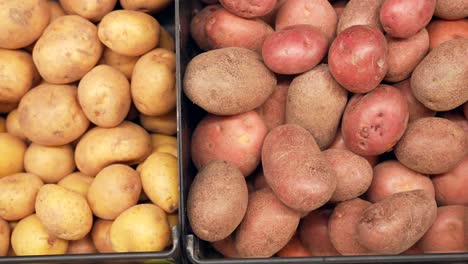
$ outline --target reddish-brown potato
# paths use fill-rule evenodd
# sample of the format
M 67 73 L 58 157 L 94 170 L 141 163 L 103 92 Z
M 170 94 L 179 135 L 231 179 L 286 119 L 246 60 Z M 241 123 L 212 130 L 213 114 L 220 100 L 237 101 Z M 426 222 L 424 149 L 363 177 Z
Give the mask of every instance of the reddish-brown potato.
M 424 253 L 420 248 L 418 245 L 418 243 L 417 243 L 410 248 L 402 253 L 400 254 L 411 255 L 418 254 L 422 254 Z
M 374 89 L 382 81 L 386 74 L 388 69 L 387 56 L 387 43 L 383 34 L 376 28 L 370 26 L 360 25 L 356 25 L 348 28 L 339 34 L 332 44 L 328 54 L 328 61 L 331 73 L 335 79 L 347 89 L 354 93 L 365 93 Z
M 336 135 L 334 140 L 329 147 L 329 149 L 340 149 L 349 150 L 346 146 L 343 139 L 341 131 L 341 128 L 338 128 Z M 379 157 L 380 156 L 361 156 L 363 157 L 367 160 L 372 167 L 373 167 L 377 164 Z
M 239 255 L 236 248 L 235 247 L 233 238 L 232 234 L 226 238 L 225 239 L 213 242 L 211 244 L 215 249 L 225 257 L 228 258 L 235 258 L 239 257 Z
M 451 20 L 462 19 L 468 17 L 468 2 L 465 0 L 437 0 L 434 15 L 443 19 Z
M 268 36 L 263 44 L 262 53 L 264 63 L 273 71 L 280 74 L 298 74 L 309 70 L 316 66 L 323 58 L 327 50 L 328 44 L 325 35 L 316 27 L 309 25 L 292 25 L 294 26 L 287 27 Z
M 430 46 L 430 50 L 438 46 L 446 41 L 453 39 L 462 38 L 468 38 L 468 19 L 461 19 L 459 20 L 448 21 L 446 20 L 434 20 L 430 22 L 427 28 L 429 34 Z
M 222 116 L 208 115 L 198 124 L 192 136 L 191 149 L 191 155 L 194 163 L 198 170 L 213 160 L 224 160 L 229 161 L 236 165 L 241 171 L 246 178 L 253 172 L 260 162 L 261 149 L 263 141 L 268 131 L 263 121 L 256 111 L 250 111 L 242 114 L 230 116 Z
M 329 233 L 329 219 L 332 212 L 331 210 L 323 209 L 318 209 L 308 214 L 303 220 L 300 226 L 299 231 L 300 236 L 301 240 L 308 251 L 314 256 L 333 256 L 340 255 L 334 247 L 330 240 Z
M 420 118 L 427 117 L 431 117 L 435 116 L 436 112 L 426 107 L 414 97 L 411 88 L 411 82 L 410 78 L 405 80 L 394 84 L 392 86 L 400 90 L 400 91 L 405 98 L 408 105 L 409 118 L 407 122 L 412 122 Z
M 428 176 L 416 172 L 409 169 L 397 161 L 389 160 L 381 163 L 374 167 L 374 176 L 370 187 L 367 193 L 367 199 L 374 203 L 378 202 L 396 193 L 420 189 L 425 190 L 430 197 L 434 197 L 435 194 L 434 187 L 431 180 Z
M 398 141 L 403 135 L 406 129 L 408 120 L 408 106 L 405 99 L 399 90 L 389 85 L 379 85 L 376 89 L 369 93 L 364 95 L 354 95 L 349 102 L 343 116 L 342 125 L 342 132 L 344 141 L 347 147 L 352 151 L 360 155 L 378 155 L 390 150 Z
M 204 8 L 200 11 L 193 17 L 191 21 L 190 28 L 191 35 L 197 44 L 201 49 L 206 51 L 211 49 L 210 45 L 207 39 L 205 28 L 206 23 L 215 11 L 223 7 L 220 5 L 209 5 Z
M 436 197 L 438 204 L 443 205 L 463 205 L 468 206 L 468 193 L 466 189 L 468 185 L 468 156 L 465 156 L 464 160 L 458 164 L 455 168 L 448 172 L 434 177 L 432 179 L 434 185 Z
M 346 5 L 342 13 L 338 22 L 337 29 L 337 34 L 339 34 L 344 30 L 352 26 L 359 25 L 366 25 L 374 27 L 382 31 L 382 28 L 379 17 L 380 9 L 384 1 L 385 0 L 350 0 Z
M 267 187 L 268 187 L 268 185 L 267 183 L 262 169 L 261 169 L 252 177 L 254 177 L 253 184 L 255 190 L 259 190 L 264 188 Z
M 289 78 L 284 80 L 278 80 L 277 88 L 272 94 L 260 107 L 256 109 L 260 116 L 263 120 L 268 130 L 270 130 L 285 123 L 286 102 L 290 83 L 291 81 Z
M 276 5 L 277 0 L 220 0 L 220 2 L 226 10 L 238 16 L 246 18 L 252 18 L 264 16 L 272 12 Z
M 295 234 L 285 247 L 283 247 L 276 255 L 280 257 L 311 257 L 312 255 L 305 247 L 304 245 L 297 234 Z
M 340 1 L 333 2 L 332 5 L 336 12 L 338 21 L 340 20 L 341 15 L 343 12 L 347 4 L 347 0 L 338 0 Z
M 426 26 L 430 21 L 434 12 L 436 4 L 436 0 L 413 0 L 409 1 L 399 0 L 385 0 L 380 10 L 380 20 L 385 31 L 391 36 L 397 38 L 408 38 L 414 35 Z
M 468 118 L 467 120 L 462 112 L 458 112 L 457 109 L 455 110 L 443 113 L 441 116 L 442 117 L 447 119 L 455 123 L 462 128 L 465 132 L 466 146 L 468 146 Z

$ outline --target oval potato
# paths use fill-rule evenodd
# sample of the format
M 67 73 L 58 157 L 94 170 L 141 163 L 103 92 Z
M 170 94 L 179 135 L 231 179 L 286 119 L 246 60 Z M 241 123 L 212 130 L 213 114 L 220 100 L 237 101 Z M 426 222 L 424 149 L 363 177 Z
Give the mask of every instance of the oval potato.
M 79 15 L 93 22 L 98 22 L 108 13 L 113 10 L 117 0 L 82 0 L 78 1 L 74 0 L 60 0 L 61 5 L 67 14 L 74 15 Z
M 34 65 L 31 55 L 25 51 L 17 50 L 0 49 L 0 102 L 13 102 L 11 103 L 19 102 L 24 95 L 32 86 L 34 81 L 34 76 L 38 73 Z
M 7 133 L 0 133 L 0 178 L 16 173 L 22 172 L 24 169 L 24 155 L 26 151 L 26 144 L 20 139 Z
M 76 192 L 79 193 L 85 197 L 87 196 L 88 190 L 90 186 L 94 179 L 93 177 L 85 175 L 80 172 L 75 172 L 66 176 L 60 180 L 57 184 L 65 188 Z

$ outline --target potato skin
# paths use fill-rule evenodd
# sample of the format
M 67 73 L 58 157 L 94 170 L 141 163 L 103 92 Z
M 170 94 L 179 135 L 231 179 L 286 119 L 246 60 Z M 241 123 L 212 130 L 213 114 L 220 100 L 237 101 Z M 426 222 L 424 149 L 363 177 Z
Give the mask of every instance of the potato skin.
M 120 0 L 120 3 L 124 9 L 130 10 L 134 10 L 147 13 L 157 13 L 161 11 L 165 8 L 171 3 L 174 1 L 172 0 Z
M 258 1 L 248 0 L 220 0 L 220 2 L 226 10 L 238 16 L 246 18 L 262 17 L 270 13 L 276 7 L 277 0 L 262 0 Z
M 316 66 L 323 58 L 327 50 L 328 45 L 326 37 L 320 30 L 313 26 L 309 25 L 292 25 L 294 26 L 287 27 L 268 36 L 263 44 L 262 51 L 262 56 L 265 64 L 273 71 L 280 74 L 298 74 L 309 70 Z
M 0 219 L 0 256 L 6 256 L 8 252 L 10 244 L 10 235 L 11 231 L 7 221 Z
M 167 135 L 175 135 L 177 131 L 177 114 L 176 110 L 160 116 L 148 116 L 141 113 L 139 118 L 141 125 L 147 130 L 154 133 L 159 133 Z
M 445 20 L 434 20 L 430 22 L 427 28 L 429 34 L 430 46 L 430 50 L 431 50 L 439 46 L 443 43 L 447 41 L 452 39 L 463 38 L 468 38 L 468 19 L 460 19 L 458 20 L 449 21 Z
M 275 254 L 279 257 L 311 257 L 313 256 L 305 247 L 299 237 L 297 233 L 296 233 L 288 243 L 279 251 Z
M 387 56 L 387 43 L 383 34 L 377 29 L 371 26 L 357 25 L 348 28 L 339 34 L 330 47 L 328 55 L 328 60 L 330 71 L 335 79 L 348 90 L 354 93 L 365 93 L 374 89 L 382 81 L 386 74 L 388 69 Z
M 409 118 L 408 121 L 409 123 L 421 118 L 427 117 L 431 117 L 435 116 L 436 112 L 426 107 L 414 97 L 411 87 L 411 79 L 407 79 L 405 80 L 391 85 L 398 89 L 402 94 L 405 98 L 408 105 Z
M 468 17 L 468 4 L 466 1 L 462 0 L 437 0 L 434 15 L 443 19 L 452 20 L 458 19 L 462 19 Z
M 269 188 L 264 188 L 249 195 L 248 206 L 245 216 L 237 230 L 234 243 L 240 257 L 247 258 L 270 257 L 280 250 L 287 244 L 294 234 L 298 226 L 300 218 L 299 214 L 286 206 L 279 200 Z
M 10 112 L 9 112 L 7 117 L 6 120 L 6 129 L 9 134 L 14 136 L 24 141 L 26 140 L 26 138 L 23 131 L 20 126 L 19 121 L 19 116 L 18 111 L 19 110 L 15 109 Z
M 94 176 L 89 176 L 85 175 L 80 172 L 75 172 L 66 176 L 56 184 L 58 185 L 81 194 L 82 195 L 86 197 L 90 186 L 94 179 Z
M 206 51 L 211 49 L 210 43 L 208 41 L 205 29 L 206 24 L 209 19 L 214 12 L 222 8 L 222 6 L 218 4 L 219 5 L 209 5 L 207 6 L 197 13 L 195 15 L 191 20 L 190 28 L 190 32 L 192 37 L 196 43 L 202 50 Z
M 113 221 L 98 219 L 94 222 L 93 230 L 92 228 L 91 235 L 94 244 L 96 248 L 99 253 L 109 253 L 116 252 L 112 249 L 112 245 L 110 239 L 110 229 L 112 225 Z
M 94 245 L 92 240 L 89 235 L 88 235 L 83 238 L 79 240 L 71 241 L 70 241 L 68 245 L 67 254 L 93 254 L 97 253 L 97 250 Z
M 396 146 L 394 151 L 397 158 L 402 164 L 411 169 L 424 174 L 438 174 L 447 172 L 454 168 L 464 157 L 466 153 L 466 136 L 464 130 L 459 126 L 453 122 L 446 119 L 433 117 L 419 119 L 409 125 L 407 131 Z
M 24 155 L 27 148 L 26 144 L 20 139 L 8 133 L 0 133 L 0 178 L 16 173 L 24 171 Z
M 468 39 L 454 39 L 446 42 L 431 51 L 414 70 L 411 80 L 412 90 L 415 97 L 428 108 L 437 111 L 447 111 L 455 108 L 465 103 L 468 99 L 468 89 L 466 89 L 468 81 L 468 60 L 465 59 L 468 57 Z
M 438 204 L 443 205 L 461 205 L 468 206 L 468 194 L 465 187 L 467 186 L 468 182 L 468 175 L 466 172 L 468 169 L 468 156 L 465 157 L 455 168 L 448 172 L 434 177 L 432 179 L 434 185 L 436 197 Z
M 312 135 L 305 129 L 297 125 L 291 124 L 287 124 L 275 128 L 268 133 L 264 141 L 262 149 L 262 160 L 263 170 L 267 183 L 275 194 L 284 204 L 293 209 L 302 212 L 308 212 L 320 207 L 328 201 L 335 190 L 337 182 L 336 175 L 328 161 L 321 153 Z
M 132 76 L 134 67 L 136 63 L 140 57 L 138 56 L 128 56 L 117 53 L 106 47 L 103 52 L 103 54 L 100 61 L 100 64 L 106 64 L 113 67 L 121 72 L 130 80 Z
M 275 91 L 271 95 L 261 106 L 255 109 L 263 120 L 268 130 L 270 130 L 278 126 L 285 124 L 286 106 L 287 97 L 290 84 L 291 80 L 287 79 L 285 80 L 279 80 Z
M 0 102 L 9 102 L 14 103 L 19 102 L 23 95 L 32 87 L 34 80 L 34 76 L 38 74 L 30 54 L 24 51 L 18 50 L 14 50 L 0 49 Z
M 301 240 L 308 251 L 314 256 L 335 256 L 339 255 L 330 240 L 330 236 L 328 227 L 329 225 L 329 219 L 332 211 L 327 209 L 319 209 L 313 211 L 306 216 L 301 223 L 299 228 L 299 232 Z
M 361 245 L 376 253 L 383 254 L 398 254 L 403 252 L 415 244 L 424 234 L 430 227 L 435 220 L 437 215 L 437 206 L 435 200 L 422 190 L 414 190 L 395 194 L 377 203 L 371 205 L 365 210 L 361 219 L 360 219 L 357 227 L 358 241 Z
M 354 199 L 339 203 L 334 209 L 329 219 L 328 223 L 329 239 L 336 250 L 342 255 L 362 255 L 369 254 L 372 252 L 360 245 L 357 239 L 357 226 L 363 214 L 364 210 L 368 208 L 371 204 L 370 202 L 357 198 Z
M 436 0 L 415 0 L 411 1 L 393 0 L 385 0 L 380 10 L 380 21 L 386 33 L 395 38 L 408 38 L 414 35 L 426 26 L 430 21 L 434 12 L 436 4 Z
M 321 64 L 313 69 L 294 78 L 289 87 L 286 108 L 286 123 L 299 125 L 308 130 L 312 135 L 321 149 L 325 149 L 332 143 L 339 125 L 341 117 L 347 104 L 348 94 L 346 90 L 333 78 L 326 64 Z
M 118 0 L 83 0 L 79 1 L 71 0 L 60 0 L 61 5 L 67 14 L 75 15 L 79 15 L 93 22 L 99 22 L 105 15 L 113 10 L 117 1 Z
M 263 104 L 274 91 L 276 86 L 277 81 L 275 76 L 261 61 L 261 57 L 256 53 L 248 49 L 232 47 L 214 50 L 203 53 L 197 56 L 191 60 L 186 69 L 184 80 L 184 92 L 190 100 L 210 113 L 218 115 L 234 115 L 252 110 Z
M 359 25 L 366 25 L 374 27 L 382 31 L 382 27 L 379 16 L 381 7 L 385 0 L 350 0 L 346 5 L 341 15 L 337 25 L 337 34 L 339 34 L 346 29 L 352 26 Z
M 379 85 L 376 89 L 369 93 L 364 95 L 355 94 L 350 100 L 343 115 L 342 128 L 342 135 L 347 148 L 357 154 L 367 156 L 381 154 L 391 149 L 403 135 L 406 129 L 409 115 L 408 112 L 408 106 L 405 99 L 399 90 L 389 85 Z
M 234 244 L 234 240 L 232 235 L 231 235 L 226 238 L 222 240 L 212 242 L 211 245 L 220 253 L 226 258 L 235 258 L 239 257 L 239 256 L 236 249 Z
M 187 212 L 190 223 L 194 233 L 201 239 L 212 242 L 224 239 L 230 235 L 238 226 L 246 214 L 248 202 L 248 195 L 247 186 L 243 175 L 231 162 L 219 161 L 212 161 L 202 168 L 194 179 L 190 188 L 187 201 Z

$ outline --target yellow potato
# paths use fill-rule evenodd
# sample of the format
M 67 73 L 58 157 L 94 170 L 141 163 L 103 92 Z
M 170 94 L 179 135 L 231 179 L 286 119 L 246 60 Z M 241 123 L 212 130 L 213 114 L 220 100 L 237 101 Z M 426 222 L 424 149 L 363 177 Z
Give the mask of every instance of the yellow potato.
M 124 74 L 110 66 L 106 65 L 99 65 L 94 68 L 83 77 L 78 86 L 78 99 L 83 111 L 89 120 L 95 124 L 102 127 L 114 127 L 120 124 L 125 118 L 129 111 L 131 103 L 130 85 Z
M 30 173 L 37 175 L 46 183 L 56 183 L 66 176 L 73 172 L 75 168 L 74 155 L 74 150 L 70 144 L 55 147 L 51 146 L 45 146 L 34 143 L 32 143 L 27 149 L 25 154 L 24 161 L 25 170 Z
M 12 246 L 16 255 L 20 256 L 31 255 L 46 255 L 65 254 L 68 246 L 68 241 L 58 238 L 47 231 L 35 213 L 21 220 L 12 232 L 11 241 Z
M 53 146 L 58 146 L 70 143 L 80 137 L 88 128 L 89 122 L 78 103 L 76 87 L 69 85 L 62 85 L 42 84 L 29 91 L 22 99 L 18 107 L 19 122 L 25 136 L 33 142 L 44 145 Z
M 88 191 L 87 198 L 89 204 L 94 214 L 101 219 L 113 220 L 125 210 L 137 204 L 141 191 L 141 181 L 138 172 L 126 165 L 119 164 L 115 164 L 104 168 L 97 174 L 94 180 L 91 184 Z
M 24 135 L 23 131 L 20 126 L 19 121 L 19 117 L 17 109 L 13 109 L 8 115 L 6 121 L 6 129 L 8 133 L 24 141 L 25 140 L 27 139 Z
M 60 4 L 55 0 L 47 0 L 47 2 L 50 12 L 50 20 L 49 24 L 58 18 L 62 16 L 65 16 L 66 14 L 64 10 Z
M 152 202 L 159 206 L 167 213 L 174 213 L 178 208 L 179 199 L 178 186 L 178 166 L 177 159 L 172 155 L 165 153 L 161 153 L 155 152 L 148 157 L 137 169 L 140 173 L 143 189 Z
M 157 148 L 158 146 L 166 144 L 175 145 L 173 146 L 177 147 L 177 138 L 172 136 L 169 136 L 161 134 L 151 134 L 152 144 L 153 148 Z
M 132 78 L 131 86 L 131 90 L 133 101 L 137 109 L 143 114 L 152 116 L 163 115 L 168 113 L 174 109 L 176 105 L 175 76 L 175 53 L 167 50 L 158 48 L 146 54 L 139 59 L 135 66 Z
M 174 1 L 172 0 L 120 0 L 120 2 L 123 8 L 129 10 L 134 10 L 147 13 L 157 13 L 161 11 L 166 7 Z
M 40 74 L 47 82 L 55 84 L 65 84 L 74 82 L 80 79 L 97 64 L 101 56 L 103 47 L 98 38 L 97 33 L 97 27 L 86 19 L 75 15 L 61 16 L 51 23 L 46 29 L 43 34 L 38 40 L 33 50 L 33 60 Z
M 175 45 L 173 37 L 161 26 L 160 29 L 160 34 L 158 48 L 162 48 L 167 50 L 175 52 Z
M 50 11 L 45 0 L 23 0 L 19 1 L 9 0 L 0 0 L 0 48 L 17 49 L 25 47 L 29 45 L 39 38 L 48 24 L 50 17 Z
M 85 197 L 87 196 L 88 190 L 91 184 L 94 179 L 93 177 L 85 175 L 80 172 L 76 172 L 66 176 L 57 183 L 58 185 L 63 187 L 69 190 L 74 191 L 84 196 Z
M 83 238 L 79 240 L 71 241 L 69 243 L 68 247 L 67 254 L 92 254 L 97 253 L 97 250 L 92 240 L 89 235 L 88 235 Z
M 0 218 L 0 256 L 6 256 L 8 252 L 10 244 L 10 228 L 9 223 L 4 220 Z
M 110 239 L 110 229 L 113 222 L 114 221 L 105 220 L 101 219 L 97 219 L 94 224 L 91 234 L 92 239 L 94 244 L 96 248 L 99 253 L 110 253 L 114 252 Z
M 143 127 L 149 131 L 155 133 L 159 133 L 169 135 L 174 135 L 177 131 L 177 122 L 176 111 L 171 111 L 170 113 L 160 116 L 148 116 L 140 113 L 140 121 Z
M 71 240 L 79 240 L 86 236 L 92 228 L 93 218 L 92 212 L 85 198 L 80 194 L 55 184 L 45 184 L 39 191 L 37 195 L 35 209 L 38 217 L 46 228 L 48 232 L 62 239 Z
M 67 14 L 74 15 L 79 15 L 91 21 L 96 22 L 100 21 L 105 15 L 114 9 L 117 0 L 78 0 L 80 1 L 74 0 L 60 0 L 60 3 Z
M 103 55 L 100 61 L 101 64 L 105 64 L 111 66 L 116 69 L 120 71 L 129 79 L 131 79 L 134 67 L 140 56 L 128 56 L 117 53 L 106 47 L 104 50 Z
M 7 133 L 0 133 L 0 178 L 9 175 L 20 172 L 22 172 L 24 168 L 23 164 L 25 151 L 26 151 L 26 144 L 20 139 L 14 136 Z
M 160 145 L 155 148 L 154 148 L 153 152 L 157 152 L 170 154 L 177 158 L 178 156 L 177 146 L 175 146 L 171 144 L 162 144 L 164 145 Z
M 37 175 L 26 173 L 19 173 L 0 178 L 0 217 L 6 220 L 11 221 L 18 220 L 34 213 L 36 196 L 39 190 L 43 185 L 42 181 Z
M 1 117 L 0 118 L 0 133 L 4 133 L 7 132 L 6 122 L 5 118 Z
M 117 10 L 111 12 L 104 16 L 98 27 L 98 34 L 99 38 L 103 44 L 117 53 L 129 56 L 139 56 L 144 54 L 158 46 L 160 26 L 157 20 L 148 14 L 130 10 Z
M 113 223 L 110 230 L 110 237 L 112 245 L 114 251 L 119 252 L 136 252 L 159 251 L 163 250 L 167 245 L 171 235 L 168 221 L 165 212 L 157 206 L 152 204 L 140 204 L 132 207 L 123 212 Z
M 15 109 L 16 107 L 17 109 L 18 103 L 1 102 L 0 103 L 0 113 L 7 113 Z

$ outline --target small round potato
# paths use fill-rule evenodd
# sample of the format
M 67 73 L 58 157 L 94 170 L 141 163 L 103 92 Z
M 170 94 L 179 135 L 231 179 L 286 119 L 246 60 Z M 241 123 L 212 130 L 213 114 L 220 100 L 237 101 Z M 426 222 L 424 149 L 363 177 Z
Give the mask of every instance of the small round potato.
M 25 47 L 31 44 L 40 37 L 46 27 L 49 23 L 50 15 L 50 11 L 45 0 L 24 0 L 20 1 L 4 0 L 0 0 L 0 48 L 17 49 Z
M 174 52 L 158 48 L 146 54 L 139 59 L 135 66 L 132 77 L 131 90 L 133 102 L 138 110 L 143 114 L 153 116 L 166 114 L 175 108 L 176 104 L 175 75 L 176 58 Z
M 85 198 L 80 194 L 69 190 L 55 184 L 45 184 L 39 191 L 37 195 L 35 207 L 37 215 L 48 232 L 60 238 L 68 240 L 77 240 L 82 239 L 85 235 L 89 233 L 92 227 L 93 219 L 92 212 Z
M 68 247 L 67 254 L 92 254 L 97 253 L 97 250 L 90 236 L 88 235 L 83 238 L 79 240 L 71 241 L 69 243 Z
M 67 14 L 74 15 L 78 15 L 87 19 L 93 22 L 97 22 L 101 20 L 105 15 L 113 10 L 116 4 L 117 0 L 82 0 L 78 1 L 74 0 L 60 0 L 60 3 Z
M 110 229 L 112 225 L 113 221 L 98 219 L 94 222 L 94 226 L 92 230 L 91 235 L 93 242 L 96 248 L 99 253 L 110 253 L 114 252 L 110 239 Z
M 19 173 L 7 176 L 0 179 L 0 217 L 9 221 L 13 221 L 21 219 L 35 212 L 34 209 L 36 196 L 39 190 L 43 185 L 42 181 L 37 175 L 26 173 Z
M 24 167 L 23 163 L 24 161 L 24 155 L 26 151 L 26 144 L 20 139 L 7 133 L 0 133 L 0 178 L 9 175 L 23 171 Z
M 120 0 L 120 3 L 124 9 L 129 10 L 133 10 L 148 13 L 157 13 L 161 11 L 166 7 L 174 1 L 172 0 Z
M 148 116 L 140 113 L 140 121 L 143 127 L 149 131 L 155 133 L 159 133 L 169 135 L 174 135 L 177 131 L 177 115 L 176 111 L 172 111 L 167 114 L 160 116 Z
M 160 26 L 157 20 L 148 14 L 130 10 L 117 10 L 109 13 L 102 19 L 98 27 L 98 34 L 99 38 L 103 44 L 117 53 L 129 56 L 139 56 L 144 54 L 158 46 Z
M 117 252 L 136 252 L 159 251 L 163 250 L 166 246 L 171 236 L 169 225 L 165 212 L 157 206 L 152 204 L 140 204 L 132 207 L 123 212 L 113 223 L 110 230 L 110 237 L 113 250 Z
M 101 127 L 114 127 L 118 125 L 124 120 L 128 113 L 130 108 L 131 102 L 130 85 L 125 75 L 118 70 L 108 65 L 99 65 L 94 68 L 83 77 L 80 82 L 77 89 L 79 103 L 88 119 L 95 124 Z
M 25 136 L 23 131 L 20 126 L 18 110 L 14 108 L 8 115 L 6 121 L 6 131 L 10 134 L 24 141 L 24 140 L 28 139 Z
M 76 192 L 79 193 L 85 197 L 87 196 L 88 190 L 91 184 L 94 179 L 93 177 L 85 175 L 80 172 L 76 172 L 71 174 L 70 174 L 61 179 L 57 184 L 65 188 Z
M 116 69 L 120 71 L 130 80 L 132 76 L 134 67 L 136 63 L 140 57 L 138 56 L 128 56 L 120 54 L 106 47 L 104 50 L 102 57 L 100 61 L 101 64 L 105 64 L 111 66 Z
M 0 256 L 6 256 L 8 253 L 10 245 L 10 236 L 11 230 L 9 224 L 4 220 L 0 218 Z

